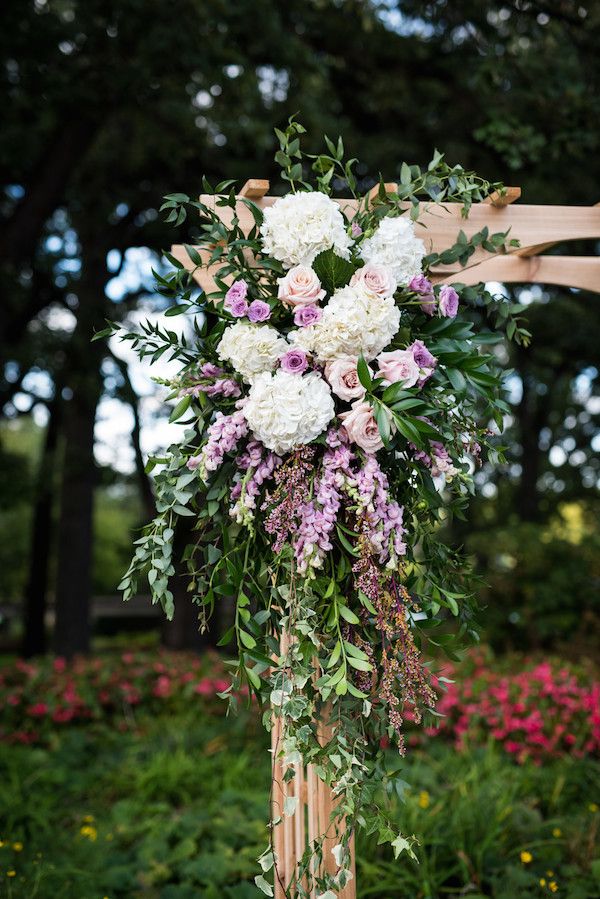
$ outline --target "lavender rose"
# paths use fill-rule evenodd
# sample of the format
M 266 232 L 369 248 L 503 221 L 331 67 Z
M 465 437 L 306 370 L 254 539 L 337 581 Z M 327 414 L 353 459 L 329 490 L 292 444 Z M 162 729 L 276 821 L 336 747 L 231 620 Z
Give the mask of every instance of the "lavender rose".
M 240 318 L 244 317 L 247 315 L 249 307 L 248 301 L 240 297 L 239 299 L 235 299 L 229 303 L 227 307 L 230 313 L 233 317 Z
M 284 278 L 278 279 L 279 288 L 278 297 L 283 303 L 294 307 L 298 306 L 315 305 L 325 297 L 325 293 L 315 272 L 309 266 L 299 265 L 290 269 Z
M 304 351 L 300 349 L 290 349 L 280 358 L 280 365 L 282 370 L 291 374 L 301 374 L 307 369 L 308 365 L 307 357 Z
M 423 275 L 418 275 L 413 278 L 408 285 L 410 290 L 421 295 L 420 307 L 423 312 L 428 315 L 433 316 L 436 309 L 436 298 L 434 292 L 433 286 L 429 280 Z
M 339 416 L 350 441 L 355 443 L 367 453 L 374 453 L 384 445 L 380 435 L 378 426 L 373 414 L 373 409 L 368 403 L 358 401 L 353 404 L 352 409 Z
M 332 361 L 327 363 L 325 367 L 325 376 L 329 383 L 333 392 L 341 399 L 349 402 L 363 397 L 364 393 L 364 388 L 360 382 L 357 372 L 357 357 L 353 356 L 342 356 Z
M 420 375 L 419 367 L 411 350 L 397 350 L 385 353 L 381 353 L 377 358 L 379 374 L 384 380 L 384 384 L 401 383 L 406 387 L 414 386 L 418 382 Z
M 459 298 L 455 289 L 448 285 L 444 285 L 441 289 L 439 295 L 439 311 L 442 316 L 453 318 L 457 315 L 459 304 Z
M 408 347 L 408 351 L 412 352 L 414 359 L 420 370 L 421 377 L 419 379 L 418 386 L 422 387 L 432 375 L 437 365 L 437 358 L 433 356 L 421 340 L 416 340 Z
M 271 314 L 271 310 L 269 305 L 267 302 L 260 300 L 255 300 L 250 303 L 247 314 L 250 321 L 255 323 L 265 321 L 269 319 Z
M 294 323 L 299 327 L 306 327 L 319 321 L 322 317 L 322 310 L 316 305 L 311 304 L 311 305 L 296 306 L 294 310 Z
M 389 268 L 368 263 L 363 267 L 357 270 L 353 275 L 350 282 L 351 286 L 361 285 L 367 290 L 383 298 L 393 297 L 397 284 Z
M 232 304 L 240 300 L 245 300 L 247 296 L 248 286 L 244 280 L 236 280 L 227 291 L 225 296 L 224 305 L 225 308 L 231 310 Z

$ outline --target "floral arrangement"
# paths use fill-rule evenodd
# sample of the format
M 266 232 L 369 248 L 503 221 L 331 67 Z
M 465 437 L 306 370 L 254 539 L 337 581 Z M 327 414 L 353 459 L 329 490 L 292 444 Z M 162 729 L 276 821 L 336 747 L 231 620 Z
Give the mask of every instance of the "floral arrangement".
M 206 627 L 216 603 L 224 597 L 235 597 L 235 622 L 221 641 L 237 645 L 230 692 L 232 703 L 245 686 L 263 703 L 266 727 L 278 716 L 283 736 L 276 750 L 292 779 L 295 763 L 309 763 L 333 789 L 346 827 L 335 850 L 337 874 L 317 875 L 311 863 L 321 846 L 309 846 L 293 883 L 283 885 L 302 898 L 312 889 L 329 899 L 349 880 L 348 841 L 357 823 L 410 853 L 412 844 L 387 821 L 380 799 L 393 779 L 380 743 L 388 738 L 404 753 L 403 718 L 434 714 L 436 697 L 422 653 L 423 643 L 447 647 L 472 632 L 472 591 L 469 568 L 457 550 L 443 544 L 440 529 L 448 516 L 464 514 L 482 458 L 498 459 L 492 441 L 508 409 L 501 396 L 500 357 L 489 351 L 504 335 L 526 342 L 516 308 L 480 288 L 451 284 L 434 286 L 429 273 L 434 266 L 467 261 L 477 248 L 500 253 L 516 242 L 484 229 L 469 239 L 460 231 L 456 244 L 440 254 L 430 253 L 414 231 L 422 202 L 459 202 L 466 216 L 472 203 L 504 189 L 445 161 L 437 152 L 427 170 L 402 164 L 398 189 L 360 193 L 353 161 L 345 162 L 343 143 L 326 140 L 327 152 L 311 157 L 299 149 L 303 126 L 292 119 L 286 131 L 277 131 L 280 147 L 276 157 L 291 191 L 264 208 L 236 194 L 232 182 L 203 186 L 214 202 L 195 201 L 180 193 L 166 198 L 167 220 L 181 225 L 190 211 L 200 215 L 200 231 L 186 249 L 193 266 L 213 272 L 215 290 L 198 295 L 192 272 L 167 253 L 174 270 L 157 275 L 159 291 L 173 302 L 166 315 L 190 314 L 192 330 L 182 335 L 148 322 L 140 330 L 123 334 L 143 357 L 168 354 L 183 364 L 178 379 L 164 383 L 177 401 L 171 418 L 186 425 L 181 442 L 156 460 L 157 516 L 138 540 L 134 559 L 120 586 L 128 599 L 144 578 L 170 618 L 174 610 L 169 578 L 174 575 L 173 540 L 179 517 L 194 517 L 194 539 L 183 552 L 190 578 L 190 600 L 198 604 L 200 628 Z M 268 874 L 276 863 L 271 846 L 261 858 L 257 885 L 271 896 Z M 331 741 L 320 745 L 317 721 L 326 719 L 333 725 Z M 252 227 L 241 228 L 238 204 L 251 212 Z M 352 194 L 352 202 L 333 200 L 333 189 Z M 111 322 L 101 336 L 116 333 L 119 326 Z

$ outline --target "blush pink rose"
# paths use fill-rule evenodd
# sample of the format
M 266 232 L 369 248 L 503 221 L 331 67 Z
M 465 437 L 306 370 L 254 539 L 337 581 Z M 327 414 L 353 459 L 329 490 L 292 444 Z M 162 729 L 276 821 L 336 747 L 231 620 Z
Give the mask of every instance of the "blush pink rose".
M 357 357 L 349 356 L 342 356 L 332 361 L 327 363 L 325 367 L 325 376 L 329 383 L 333 392 L 341 399 L 349 402 L 361 398 L 364 394 L 365 390 L 360 381 L 357 372 Z
M 372 264 L 368 264 L 354 272 L 350 282 L 351 286 L 356 286 L 361 285 L 367 290 L 383 298 L 391 297 L 394 293 L 397 285 L 389 268 Z
M 380 435 L 378 426 L 373 414 L 373 409 L 368 403 L 358 401 L 353 404 L 352 409 L 339 416 L 350 441 L 356 444 L 366 452 L 373 453 L 382 448 L 384 445 Z
M 381 353 L 377 358 L 377 362 L 379 370 L 379 374 L 384 380 L 385 384 L 401 383 L 406 387 L 414 386 L 418 381 L 420 377 L 420 370 L 418 365 L 411 350 L 397 350 L 393 351 Z
M 311 305 L 316 304 L 325 297 L 325 293 L 315 272 L 309 266 L 299 265 L 290 269 L 284 278 L 278 279 L 279 288 L 278 297 L 283 303 L 294 307 Z

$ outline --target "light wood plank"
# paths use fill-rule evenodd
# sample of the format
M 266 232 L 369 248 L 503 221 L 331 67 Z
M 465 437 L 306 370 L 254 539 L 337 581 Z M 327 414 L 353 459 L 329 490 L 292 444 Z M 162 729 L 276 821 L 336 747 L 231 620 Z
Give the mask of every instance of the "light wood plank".
M 533 283 L 550 284 L 581 289 L 600 293 L 600 258 L 568 256 L 539 256 L 527 257 L 512 255 L 491 257 L 477 265 L 462 270 L 458 268 L 450 272 L 438 273 L 430 279 L 436 284 L 458 282 L 470 285 L 488 281 L 496 281 L 506 283 Z

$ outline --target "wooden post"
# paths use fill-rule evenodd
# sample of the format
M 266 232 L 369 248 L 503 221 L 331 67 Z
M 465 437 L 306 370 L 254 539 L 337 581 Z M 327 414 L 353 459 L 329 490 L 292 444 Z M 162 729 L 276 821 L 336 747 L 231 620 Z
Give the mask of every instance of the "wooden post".
M 299 863 L 306 849 L 322 839 L 322 863 L 314 873 L 322 876 L 326 873 L 336 875 L 338 868 L 331 850 L 339 843 L 346 826 L 344 818 L 332 816 L 337 802 L 331 788 L 320 779 L 313 765 L 293 764 L 294 777 L 286 782 L 284 777 L 287 766 L 280 755 L 283 736 L 281 718 L 273 714 L 271 735 L 272 775 L 271 808 L 273 820 L 280 820 L 273 828 L 272 842 L 276 860 L 274 883 L 274 899 L 286 899 L 286 892 L 296 872 Z M 355 847 L 353 834 L 349 846 L 352 878 L 346 886 L 338 891 L 338 899 L 356 899 Z M 322 746 L 328 745 L 333 735 L 333 728 L 325 711 L 324 720 L 318 721 L 317 738 Z M 298 799 L 294 815 L 284 816 L 285 800 L 289 797 Z M 280 638 L 280 656 L 284 656 L 289 649 L 290 637 L 285 632 Z M 310 899 L 316 899 L 318 890 L 311 886 Z M 309 888 L 305 879 L 304 888 Z

